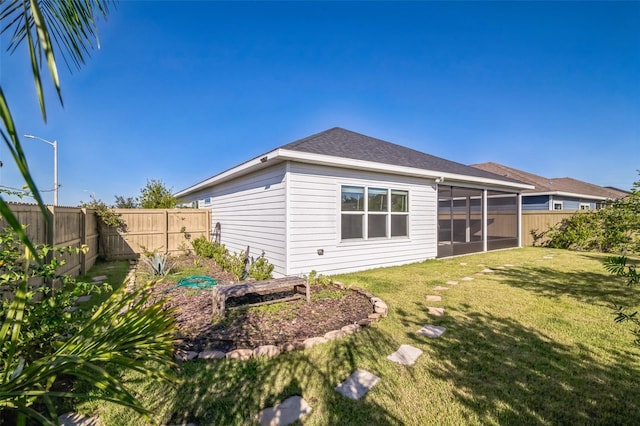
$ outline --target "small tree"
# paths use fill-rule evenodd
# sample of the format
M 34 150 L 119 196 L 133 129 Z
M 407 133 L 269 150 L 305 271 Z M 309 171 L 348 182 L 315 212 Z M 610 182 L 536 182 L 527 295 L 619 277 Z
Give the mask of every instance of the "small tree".
M 139 207 L 137 202 L 135 198 L 133 197 L 127 197 L 115 195 L 115 202 L 114 207 L 116 208 L 127 209 L 134 209 Z
M 141 191 L 141 195 L 136 200 L 141 208 L 153 209 L 158 208 L 175 208 L 179 201 L 172 194 L 171 190 L 166 187 L 164 183 L 160 180 L 150 179 L 152 180 L 147 180 L 147 184 Z

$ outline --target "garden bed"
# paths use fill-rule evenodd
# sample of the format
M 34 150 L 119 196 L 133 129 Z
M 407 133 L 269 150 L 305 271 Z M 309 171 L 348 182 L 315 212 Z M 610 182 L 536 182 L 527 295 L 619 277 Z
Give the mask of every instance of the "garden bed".
M 215 318 L 212 314 L 213 310 L 211 290 L 180 287 L 175 288 L 177 282 L 168 280 L 155 286 L 156 293 L 170 296 L 168 306 L 176 309 L 176 323 L 178 328 L 177 345 L 181 350 L 198 352 L 208 350 L 230 351 L 235 349 L 254 348 L 263 345 L 284 345 L 288 343 L 298 344 L 310 337 L 322 336 L 328 332 L 365 319 L 374 311 L 369 297 L 358 292 L 343 288 L 334 284 L 311 286 L 311 299 L 308 304 L 304 299 L 288 302 L 281 302 L 246 308 L 246 305 L 289 296 L 289 294 L 279 294 L 264 296 L 252 295 L 228 299 L 226 315 L 222 318 Z M 199 264 L 207 269 L 204 274 L 219 279 L 221 285 L 229 285 L 233 279 L 223 272 L 212 262 L 199 260 Z M 181 265 L 193 265 L 195 257 L 186 256 L 178 259 L 176 267 L 179 271 Z

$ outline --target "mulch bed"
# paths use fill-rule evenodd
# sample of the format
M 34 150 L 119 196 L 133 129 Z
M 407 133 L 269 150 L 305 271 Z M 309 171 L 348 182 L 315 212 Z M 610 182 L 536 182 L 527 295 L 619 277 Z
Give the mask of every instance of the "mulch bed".
M 321 336 L 328 332 L 359 321 L 368 317 L 373 311 L 369 298 L 357 292 L 341 288 L 335 285 L 311 285 L 311 302 L 307 303 L 304 299 L 246 308 L 246 304 L 266 301 L 266 297 L 251 296 L 238 300 L 228 299 L 225 318 L 212 318 L 212 305 L 211 290 L 180 287 L 174 289 L 176 282 L 165 282 L 155 286 L 155 291 L 170 296 L 168 307 L 176 308 L 176 322 L 178 330 L 177 345 L 179 349 L 190 351 L 218 350 L 225 351 L 244 348 L 254 348 L 261 345 L 270 344 L 278 345 L 301 342 L 307 338 Z M 207 267 L 207 273 L 203 274 L 218 279 L 221 286 L 233 283 L 233 278 L 230 274 L 222 272 L 212 260 L 200 258 L 199 264 Z M 174 267 L 179 269 L 181 265 L 194 265 L 195 256 L 181 256 Z M 279 294 L 273 296 L 284 297 L 292 294 Z

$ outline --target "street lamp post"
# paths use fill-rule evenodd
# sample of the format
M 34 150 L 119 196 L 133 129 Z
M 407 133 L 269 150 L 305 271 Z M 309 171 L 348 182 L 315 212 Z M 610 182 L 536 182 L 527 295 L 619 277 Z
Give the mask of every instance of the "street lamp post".
M 39 140 L 48 144 L 52 146 L 54 151 L 54 200 L 53 205 L 56 206 L 58 205 L 58 168 L 57 145 L 57 141 L 54 140 L 53 142 L 34 135 L 24 135 L 24 137 Z

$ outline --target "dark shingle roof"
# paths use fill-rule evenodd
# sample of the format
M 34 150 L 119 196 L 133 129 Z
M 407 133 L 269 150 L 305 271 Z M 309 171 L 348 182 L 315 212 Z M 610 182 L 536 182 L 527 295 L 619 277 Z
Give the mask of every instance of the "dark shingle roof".
M 431 155 L 402 146 L 337 127 L 319 133 L 279 147 L 283 149 L 360 160 L 448 173 L 520 183 L 517 179 L 503 176 Z
M 536 189 L 530 190 L 524 190 L 523 193 L 532 193 L 561 192 L 594 197 L 600 197 L 603 199 L 615 199 L 622 198 L 628 194 L 614 189 L 607 188 L 572 178 L 548 178 L 530 173 L 493 162 L 472 165 L 473 167 L 507 177 L 511 177 L 520 181 L 534 185 Z

